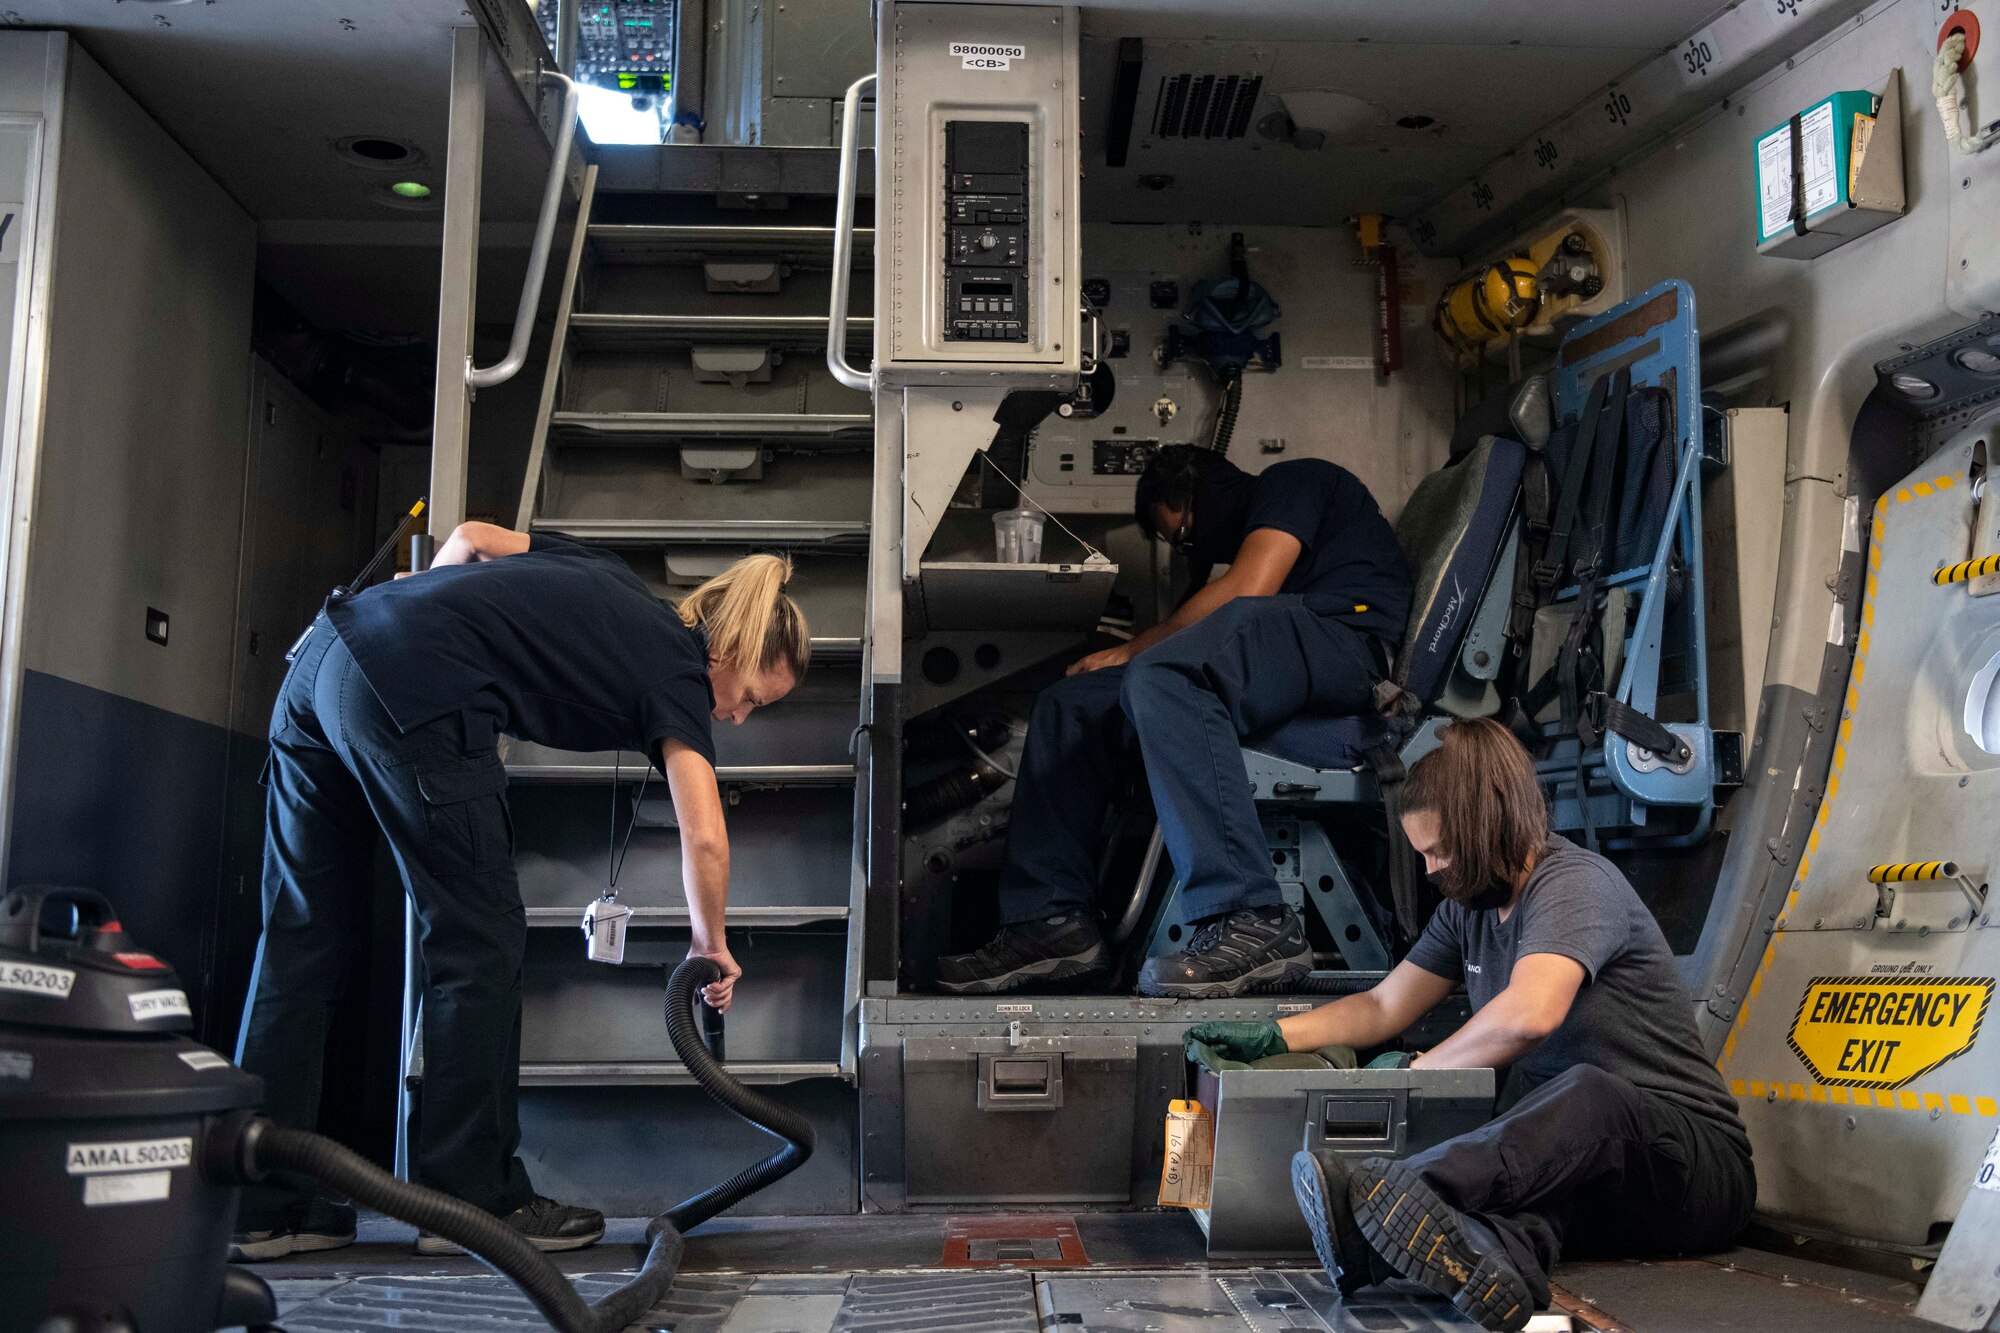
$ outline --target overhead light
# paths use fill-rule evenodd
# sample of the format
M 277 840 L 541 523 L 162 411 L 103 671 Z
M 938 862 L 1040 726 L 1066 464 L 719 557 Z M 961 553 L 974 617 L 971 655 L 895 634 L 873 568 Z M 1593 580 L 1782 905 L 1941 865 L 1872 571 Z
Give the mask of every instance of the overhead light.
M 370 192 L 377 203 L 386 207 L 402 210 L 428 212 L 437 210 L 441 205 L 441 197 L 433 192 L 432 186 L 416 181 L 400 181 L 378 187 Z
M 1893 389 L 1907 398 L 1920 401 L 1937 397 L 1940 393 L 1939 387 L 1931 381 L 1919 375 L 1908 372 L 1899 372 L 1891 375 L 1890 384 Z

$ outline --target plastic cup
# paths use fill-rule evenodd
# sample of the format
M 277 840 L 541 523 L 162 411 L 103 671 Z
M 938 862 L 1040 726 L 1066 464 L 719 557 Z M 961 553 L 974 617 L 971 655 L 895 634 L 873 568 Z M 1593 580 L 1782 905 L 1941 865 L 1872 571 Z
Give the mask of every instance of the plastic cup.
M 993 517 L 996 545 L 996 559 L 998 563 L 1031 564 L 1040 562 L 1044 524 L 1044 516 L 1033 510 L 1023 508 L 998 512 Z

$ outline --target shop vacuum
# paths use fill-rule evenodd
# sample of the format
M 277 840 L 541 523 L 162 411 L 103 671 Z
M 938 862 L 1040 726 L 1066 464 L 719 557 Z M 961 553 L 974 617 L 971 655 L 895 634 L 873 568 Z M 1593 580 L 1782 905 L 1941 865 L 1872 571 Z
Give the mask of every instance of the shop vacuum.
M 519 1288 L 558 1333 L 605 1333 L 640 1318 L 670 1287 L 683 1252 L 682 1233 L 802 1165 L 814 1147 L 810 1122 L 730 1078 L 704 1044 L 693 1015 L 697 992 L 721 975 L 712 960 L 688 959 L 667 982 L 666 1021 L 671 1043 L 696 1082 L 733 1113 L 784 1141 L 773 1154 L 650 1221 L 644 1262 L 632 1279 L 590 1306 L 548 1259 L 496 1217 L 440 1192 L 400 1180 L 335 1142 L 260 1117 L 261 1081 L 184 1035 L 194 1027 L 189 1003 L 171 967 L 127 938 L 108 900 L 86 889 L 24 888 L 0 899 L 0 1176 L 7 1184 L 8 1206 L 0 1212 L 0 1333 L 201 1333 L 236 1325 L 275 1332 L 275 1304 L 263 1279 L 225 1262 L 241 1185 L 279 1169 L 312 1177 L 332 1193 L 452 1239 Z

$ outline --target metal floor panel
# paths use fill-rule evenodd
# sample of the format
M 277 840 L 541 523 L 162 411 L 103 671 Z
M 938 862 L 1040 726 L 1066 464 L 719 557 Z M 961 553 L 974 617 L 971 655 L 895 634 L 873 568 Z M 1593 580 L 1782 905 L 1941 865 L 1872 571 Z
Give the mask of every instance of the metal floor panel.
M 684 1333 L 1221 1333 L 1440 1333 L 1474 1327 L 1437 1296 L 1411 1283 L 1394 1283 L 1342 1301 L 1321 1270 L 1299 1266 L 1213 1267 L 1177 1254 L 1160 1215 L 1129 1214 L 1131 1248 L 1155 1251 L 1129 1268 L 1094 1251 L 1090 1270 L 939 1270 L 947 1218 L 724 1219 L 692 1239 L 689 1267 L 665 1299 L 634 1327 Z M 1915 1286 L 1751 1249 L 1704 1260 L 1568 1264 L 1558 1270 L 1557 1310 L 1538 1316 L 1530 1328 L 1623 1333 L 1825 1333 L 1919 1333 Z M 420 1259 L 410 1253 L 405 1229 L 394 1247 L 378 1242 L 318 1255 L 311 1276 L 298 1263 L 266 1265 L 289 1333 L 358 1333 L 382 1328 L 424 1333 L 543 1328 L 526 1301 L 468 1259 Z M 587 1299 L 596 1299 L 624 1278 L 603 1268 L 638 1261 L 639 1248 L 621 1244 L 557 1257 Z M 396 1225 L 369 1218 L 363 1229 L 376 1234 Z M 632 1224 L 613 1223 L 621 1241 L 637 1236 Z
M 775 1276 L 685 1276 L 632 1328 L 669 1330 L 673 1333 L 915 1333 L 948 1327 L 956 1333 L 1036 1333 L 1035 1289 L 1029 1275 L 1008 1273 L 925 1273 L 921 1274 L 822 1274 Z M 283 1324 L 289 1333 L 364 1333 L 385 1328 L 412 1333 L 464 1333 L 484 1329 L 539 1329 L 545 1326 L 529 1303 L 500 1278 L 374 1276 L 341 1281 L 293 1280 L 277 1283 Z M 598 1300 L 624 1279 L 613 1274 L 571 1278 L 586 1301 Z

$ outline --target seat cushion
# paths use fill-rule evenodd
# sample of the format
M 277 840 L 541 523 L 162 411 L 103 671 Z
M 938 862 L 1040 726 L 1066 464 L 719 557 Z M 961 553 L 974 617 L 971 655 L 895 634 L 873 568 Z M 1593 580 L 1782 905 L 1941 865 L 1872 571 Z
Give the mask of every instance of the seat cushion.
M 1397 524 L 1397 533 L 1415 577 L 1411 616 L 1394 674 L 1395 682 L 1425 704 L 1435 701 L 1447 683 L 1463 637 L 1485 588 L 1502 543 L 1515 530 L 1512 521 L 1527 451 L 1518 441 L 1490 436 L 1458 462 L 1426 478 L 1412 494 Z
M 1389 736 L 1388 723 L 1378 715 L 1365 716 L 1304 713 L 1245 740 L 1244 747 L 1318 769 L 1352 769 L 1364 764 L 1366 750 Z

